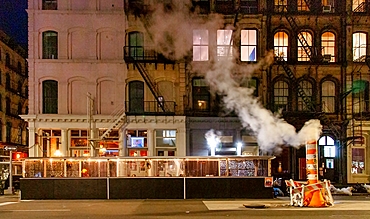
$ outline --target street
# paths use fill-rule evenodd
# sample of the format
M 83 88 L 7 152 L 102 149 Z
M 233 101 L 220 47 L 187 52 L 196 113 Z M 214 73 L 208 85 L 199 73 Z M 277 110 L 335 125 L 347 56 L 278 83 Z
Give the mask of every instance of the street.
M 251 200 L 188 200 L 20 200 L 15 196 L 0 196 L 0 218 L 14 219 L 33 218 L 43 219 L 58 218 L 90 219 L 107 218 L 204 218 L 242 218 L 259 219 L 271 217 L 279 219 L 287 218 L 302 219 L 346 218 L 367 219 L 370 217 L 370 196 L 338 196 L 334 197 L 335 205 L 331 207 L 318 208 L 296 207 L 289 206 L 289 197 L 283 197 L 275 199 Z M 243 206 L 247 204 L 248 208 Z

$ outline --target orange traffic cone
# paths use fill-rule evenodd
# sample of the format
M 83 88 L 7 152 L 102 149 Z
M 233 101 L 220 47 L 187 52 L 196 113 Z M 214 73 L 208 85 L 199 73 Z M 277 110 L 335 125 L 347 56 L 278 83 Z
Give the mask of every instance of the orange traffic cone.
M 327 207 L 326 202 L 320 190 L 316 190 L 311 192 L 311 198 L 309 204 L 308 202 L 308 207 Z

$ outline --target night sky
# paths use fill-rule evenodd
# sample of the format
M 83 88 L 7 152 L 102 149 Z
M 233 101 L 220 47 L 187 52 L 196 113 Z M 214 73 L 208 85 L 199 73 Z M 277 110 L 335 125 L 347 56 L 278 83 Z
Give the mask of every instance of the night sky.
M 4 31 L 8 35 L 13 38 L 15 42 L 22 46 L 22 47 L 27 48 L 27 31 L 28 27 L 27 20 L 27 11 L 26 13 L 27 5 L 27 0 L 0 0 L 0 29 Z

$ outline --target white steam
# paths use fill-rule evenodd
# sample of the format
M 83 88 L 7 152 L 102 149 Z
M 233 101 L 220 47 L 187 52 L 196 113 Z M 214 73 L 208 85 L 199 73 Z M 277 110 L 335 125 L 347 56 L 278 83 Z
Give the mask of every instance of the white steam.
M 243 127 L 251 130 L 256 137 L 261 150 L 267 152 L 279 152 L 282 145 L 290 145 L 296 147 L 300 146 L 311 140 L 317 140 L 321 133 L 322 127 L 319 120 L 311 120 L 307 122 L 301 130 L 297 133 L 295 127 L 289 124 L 278 115 L 274 115 L 273 113 L 262 106 L 258 99 L 253 96 L 253 88 L 240 87 L 240 82 L 245 79 L 249 79 L 255 71 L 271 64 L 274 60 L 273 53 L 270 52 L 257 64 L 246 66 L 238 66 L 232 59 L 214 60 L 211 57 L 207 67 L 205 62 L 199 65 L 192 64 L 192 71 L 205 73 L 205 78 L 208 82 L 212 91 L 224 96 L 223 101 L 226 108 L 230 111 L 235 111 L 238 115 L 241 121 Z M 207 29 L 210 33 L 225 28 L 224 22 L 221 15 L 213 14 L 202 17 L 195 13 L 191 13 L 189 9 L 190 1 L 176 0 L 170 11 L 164 9 L 163 5 L 158 4 L 155 11 L 147 21 L 146 26 L 152 39 L 162 54 L 171 59 L 180 59 L 189 54 L 192 48 L 193 29 Z M 210 51 L 216 51 L 214 43 L 210 40 Z M 211 137 L 209 133 L 207 137 Z

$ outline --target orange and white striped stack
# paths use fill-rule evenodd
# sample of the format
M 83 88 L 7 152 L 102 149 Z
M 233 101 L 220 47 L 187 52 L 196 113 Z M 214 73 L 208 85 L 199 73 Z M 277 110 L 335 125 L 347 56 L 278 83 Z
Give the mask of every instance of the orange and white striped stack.
M 318 182 L 318 166 L 317 155 L 318 157 L 317 150 L 317 142 L 315 141 L 308 141 L 306 145 L 306 168 L 307 174 L 308 184 L 314 184 Z

